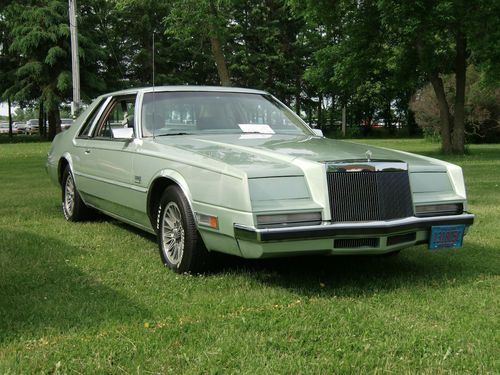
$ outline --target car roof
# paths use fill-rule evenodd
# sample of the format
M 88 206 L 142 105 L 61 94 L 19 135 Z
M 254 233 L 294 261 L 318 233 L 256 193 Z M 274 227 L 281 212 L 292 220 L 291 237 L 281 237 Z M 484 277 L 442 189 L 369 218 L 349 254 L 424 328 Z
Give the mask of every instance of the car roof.
M 102 95 L 102 97 L 114 96 L 119 95 L 136 94 L 140 92 L 144 93 L 147 92 L 171 92 L 175 91 L 177 92 L 181 91 L 186 92 L 223 92 L 240 93 L 263 94 L 268 94 L 266 91 L 252 89 L 235 87 L 211 86 L 204 86 L 184 85 L 181 86 L 163 86 L 149 87 L 133 88 L 114 92 Z

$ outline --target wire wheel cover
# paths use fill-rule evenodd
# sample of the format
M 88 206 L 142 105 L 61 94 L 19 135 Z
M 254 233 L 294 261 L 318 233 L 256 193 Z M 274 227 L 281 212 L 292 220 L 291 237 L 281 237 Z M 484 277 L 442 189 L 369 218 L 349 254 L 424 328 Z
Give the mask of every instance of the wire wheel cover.
M 66 216 L 71 216 L 73 213 L 74 208 L 75 188 L 73 179 L 71 174 L 69 174 L 66 180 L 65 187 L 64 186 L 65 191 L 64 196 L 64 209 Z
M 185 233 L 182 221 L 182 216 L 178 205 L 174 202 L 169 202 L 166 207 L 163 213 L 162 224 L 162 249 L 167 259 L 172 265 L 176 265 L 178 266 L 182 259 L 184 251 L 184 245 Z

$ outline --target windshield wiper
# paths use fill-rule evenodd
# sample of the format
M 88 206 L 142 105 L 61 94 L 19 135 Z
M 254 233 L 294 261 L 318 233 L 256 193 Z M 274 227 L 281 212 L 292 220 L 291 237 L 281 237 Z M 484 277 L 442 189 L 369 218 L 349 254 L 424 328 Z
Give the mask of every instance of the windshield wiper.
M 169 136 L 184 135 L 191 135 L 195 133 L 181 132 L 172 132 L 172 133 L 154 134 L 155 137 Z

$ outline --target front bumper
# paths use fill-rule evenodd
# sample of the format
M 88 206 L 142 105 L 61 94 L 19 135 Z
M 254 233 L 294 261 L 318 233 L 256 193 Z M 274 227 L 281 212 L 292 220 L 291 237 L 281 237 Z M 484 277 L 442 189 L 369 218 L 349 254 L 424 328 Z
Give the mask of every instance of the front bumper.
M 235 238 L 239 240 L 262 243 L 268 242 L 285 241 L 293 241 L 317 239 L 334 238 L 340 236 L 364 236 L 368 235 L 377 236 L 385 236 L 404 232 L 430 230 L 432 226 L 443 225 L 450 225 L 463 224 L 467 226 L 472 225 L 474 220 L 474 215 L 469 213 L 464 213 L 459 215 L 427 217 L 411 217 L 388 221 L 360 222 L 338 223 L 323 223 L 315 225 L 295 226 L 285 226 L 277 228 L 258 228 L 238 224 L 234 224 L 234 228 Z

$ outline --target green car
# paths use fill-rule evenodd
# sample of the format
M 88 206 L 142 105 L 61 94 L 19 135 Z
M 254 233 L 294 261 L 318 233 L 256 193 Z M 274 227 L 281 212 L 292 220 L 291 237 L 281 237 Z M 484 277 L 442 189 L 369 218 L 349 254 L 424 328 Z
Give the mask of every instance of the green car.
M 257 258 L 313 254 L 389 254 L 417 244 L 427 243 L 430 249 L 460 247 L 467 227 L 473 223 L 474 216 L 467 212 L 466 192 L 461 167 L 438 160 L 409 153 L 325 138 L 319 131 L 312 129 L 282 103 L 267 92 L 237 88 L 175 86 L 127 90 L 104 95 L 95 100 L 67 131 L 57 135 L 48 154 L 47 171 L 52 181 L 62 187 L 62 209 L 66 220 L 79 221 L 88 218 L 92 210 L 97 210 L 131 225 L 157 235 L 161 259 L 165 265 L 177 272 L 199 272 L 210 264 L 212 252 L 220 252 L 248 258 Z

